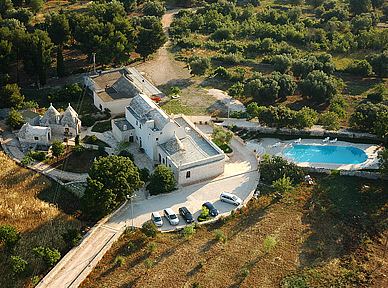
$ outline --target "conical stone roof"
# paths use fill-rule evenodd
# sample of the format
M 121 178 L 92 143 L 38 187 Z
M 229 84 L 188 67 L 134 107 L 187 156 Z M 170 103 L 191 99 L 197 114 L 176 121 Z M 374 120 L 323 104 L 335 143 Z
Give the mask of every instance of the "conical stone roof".
M 174 134 L 170 140 L 165 143 L 165 148 L 169 151 L 173 152 L 177 152 L 181 150 L 185 150 L 183 149 L 183 145 L 182 143 L 176 135 L 174 132 Z
M 51 103 L 49 107 L 44 115 L 40 121 L 41 124 L 58 124 L 59 120 L 60 114 L 52 105 Z

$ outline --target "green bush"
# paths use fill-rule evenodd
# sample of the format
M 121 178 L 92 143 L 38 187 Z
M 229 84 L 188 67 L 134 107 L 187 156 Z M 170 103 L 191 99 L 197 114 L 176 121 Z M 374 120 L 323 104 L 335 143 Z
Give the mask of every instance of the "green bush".
M 66 171 L 71 172 L 73 171 L 73 167 L 71 166 L 67 166 L 66 169 Z
M 194 223 L 192 224 L 187 226 L 183 229 L 183 233 L 186 238 L 191 238 L 194 233 L 195 235 L 195 225 Z
M 84 143 L 91 144 L 95 144 L 96 141 L 97 143 L 98 138 L 94 135 L 88 135 L 90 136 L 85 136 L 84 141 Z
M 246 267 L 242 269 L 240 273 L 241 277 L 245 278 L 249 276 L 250 272 L 248 268 L 246 268 Z
M 148 258 L 144 260 L 144 265 L 146 269 L 150 269 L 152 268 L 153 264 L 152 260 L 151 260 Z
M 46 153 L 42 151 L 40 152 L 36 152 L 32 150 L 30 152 L 29 150 L 28 156 L 38 161 L 44 161 L 46 159 L 47 155 Z
M 275 189 L 277 191 L 283 194 L 286 193 L 290 192 L 292 189 L 291 182 L 292 182 L 288 176 L 287 178 L 284 174 L 283 178 L 280 178 L 272 182 Z
M 121 267 L 124 263 L 124 257 L 120 255 L 116 257 L 115 262 L 118 267 Z
M 157 227 L 154 223 L 150 222 L 145 222 L 142 226 L 141 230 L 143 234 L 147 236 L 148 237 L 155 238 L 159 231 Z
M 17 232 L 17 228 L 16 227 L 5 224 L 1 226 L 0 227 L 0 245 L 3 243 L 8 251 L 12 251 L 14 248 L 18 243 L 18 242 L 21 238 L 20 232 Z
M 267 252 L 268 251 L 275 247 L 277 243 L 275 239 L 271 236 L 267 236 L 265 240 L 264 241 L 264 248 Z
M 151 242 L 148 246 L 148 251 L 152 253 L 155 252 L 156 252 L 157 248 L 157 246 L 155 242 Z
M 209 211 L 206 207 L 202 207 L 202 209 L 200 213 L 200 214 L 197 219 L 199 223 L 200 222 L 207 221 L 211 219 L 209 215 Z
M 40 246 L 33 249 L 33 251 L 35 255 L 35 257 L 43 259 L 47 266 L 51 266 L 55 264 L 61 257 L 61 256 L 60 252 L 56 249 L 51 249 L 48 247 L 44 247 Z
M 71 229 L 67 229 L 67 231 L 61 235 L 64 241 L 68 247 L 73 247 L 78 245 L 80 240 L 82 239 L 82 236 L 78 229 L 74 228 L 69 228 Z
M 102 133 L 108 131 L 112 129 L 111 125 L 111 121 L 103 121 L 105 122 L 100 122 L 93 126 L 93 127 L 91 131 L 93 132 L 97 132 Z M 109 115 L 108 119 L 110 117 Z
M 227 237 L 222 230 L 221 230 L 218 229 L 213 232 L 214 239 L 217 241 L 221 241 L 220 240 L 225 244 L 227 240 Z
M 140 174 L 140 178 L 143 182 L 147 182 L 149 180 L 150 172 L 149 174 L 149 169 L 144 167 L 145 168 L 140 169 L 139 174 Z
M 281 157 L 276 156 L 272 158 L 263 159 L 259 167 L 261 177 L 265 182 L 270 183 L 284 177 L 289 177 L 293 183 L 297 184 L 304 180 L 305 173 L 301 167 L 299 167 L 294 163 L 289 163 Z
M 11 278 L 15 279 L 19 277 L 21 277 L 28 272 L 29 268 L 29 263 L 25 260 L 18 256 L 11 256 L 9 265 L 8 266 L 9 269 L 11 273 Z

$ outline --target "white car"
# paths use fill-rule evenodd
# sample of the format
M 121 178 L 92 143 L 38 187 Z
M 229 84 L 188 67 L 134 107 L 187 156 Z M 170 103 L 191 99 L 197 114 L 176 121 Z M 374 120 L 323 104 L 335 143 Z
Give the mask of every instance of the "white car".
M 221 201 L 236 205 L 237 206 L 239 206 L 242 202 L 242 200 L 240 198 L 233 194 L 227 192 L 223 192 L 220 196 L 220 199 Z
M 179 219 L 176 214 L 175 214 L 171 208 L 166 208 L 168 209 L 164 209 L 164 215 L 168 220 L 171 225 L 178 225 L 179 223 Z
M 163 225 L 163 221 L 161 216 L 160 216 L 159 212 L 153 212 L 151 215 L 151 220 L 156 226 L 161 227 Z

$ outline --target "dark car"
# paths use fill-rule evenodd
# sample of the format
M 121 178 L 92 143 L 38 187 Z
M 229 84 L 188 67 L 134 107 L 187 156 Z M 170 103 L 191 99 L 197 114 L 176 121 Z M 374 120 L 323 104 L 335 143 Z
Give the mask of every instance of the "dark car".
M 217 209 L 216 209 L 214 205 L 209 202 L 207 202 L 202 205 L 202 206 L 207 208 L 209 210 L 209 214 L 212 216 L 217 216 L 219 213 Z
M 180 214 L 187 223 L 191 223 L 194 222 L 193 216 L 192 215 L 189 210 L 185 207 L 181 207 L 180 206 L 179 211 Z

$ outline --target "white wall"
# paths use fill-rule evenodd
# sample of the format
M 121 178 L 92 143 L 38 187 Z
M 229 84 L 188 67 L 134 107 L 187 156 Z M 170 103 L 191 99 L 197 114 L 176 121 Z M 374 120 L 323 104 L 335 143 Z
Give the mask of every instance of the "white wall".
M 102 110 L 106 109 L 110 110 L 112 114 L 117 114 L 124 113 L 125 107 L 129 106 L 130 102 L 131 102 L 132 98 L 128 98 L 122 99 L 106 102 L 102 101 L 100 97 L 94 92 L 93 93 L 94 105 L 99 109 L 100 109 L 100 105 L 102 106 Z
M 219 175 L 223 173 L 225 164 L 223 160 L 220 160 L 215 162 L 190 168 L 191 169 L 181 170 L 179 173 L 179 181 L 178 179 L 179 184 L 187 184 L 202 180 L 208 179 Z M 186 174 L 189 170 L 190 172 L 190 178 L 186 178 Z
M 111 119 L 112 133 L 115 139 L 119 142 L 123 141 L 128 142 L 129 142 L 129 136 L 134 136 L 135 139 L 135 133 L 136 133 L 134 129 L 123 131 L 121 131 L 114 123 Z

